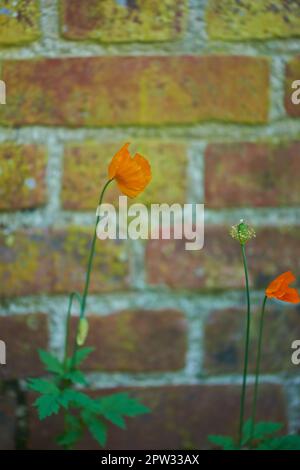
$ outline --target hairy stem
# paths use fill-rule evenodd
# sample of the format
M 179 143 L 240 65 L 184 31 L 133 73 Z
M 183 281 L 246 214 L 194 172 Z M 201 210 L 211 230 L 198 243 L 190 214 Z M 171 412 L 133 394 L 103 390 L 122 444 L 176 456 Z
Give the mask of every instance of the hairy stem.
M 265 308 L 267 300 L 267 296 L 265 296 L 263 302 L 262 306 L 259 326 L 259 330 L 258 345 L 256 362 L 255 377 L 254 396 L 252 408 L 251 422 L 250 443 L 253 437 L 256 416 L 256 412 L 258 392 L 259 379 L 260 369 L 261 358 L 262 344 L 263 332 L 264 324 Z
M 70 327 L 71 311 L 74 298 L 77 298 L 80 306 L 81 307 L 82 298 L 81 298 L 80 294 L 76 292 L 72 292 L 69 297 L 68 311 L 67 311 L 65 340 L 64 353 L 64 361 L 63 359 L 65 373 L 66 372 L 67 366 L 67 360 L 68 348 L 70 333 Z
M 86 302 L 88 294 L 89 287 L 90 281 L 90 277 L 92 268 L 96 242 L 97 236 L 97 226 L 100 219 L 100 215 L 97 215 L 94 232 L 91 246 L 88 261 L 86 276 L 83 294 L 81 299 L 80 310 L 80 317 L 79 321 L 84 318 L 85 312 Z M 71 364 L 73 368 L 76 359 L 77 347 L 77 337 L 79 325 L 78 321 L 77 326 L 75 338 L 74 347 Z M 106 189 L 113 180 L 111 179 L 106 182 L 103 188 L 100 197 L 98 206 L 101 206 Z
M 243 379 L 240 406 L 239 434 L 238 441 L 239 446 L 241 446 L 242 440 L 243 429 L 245 409 L 245 402 L 247 381 L 248 363 L 249 350 L 250 328 L 250 296 L 249 283 L 247 262 L 244 244 L 241 244 L 243 262 L 245 277 L 246 287 L 247 307 L 246 330 L 245 345 L 244 360 Z

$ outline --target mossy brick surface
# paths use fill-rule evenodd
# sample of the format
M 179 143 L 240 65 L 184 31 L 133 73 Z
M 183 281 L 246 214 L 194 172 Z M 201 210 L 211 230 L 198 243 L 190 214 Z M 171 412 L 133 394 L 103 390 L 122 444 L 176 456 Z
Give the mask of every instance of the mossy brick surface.
M 47 197 L 46 185 L 45 178 L 47 158 L 45 149 L 41 146 L 33 145 L 18 145 L 11 143 L 0 144 L 0 211 L 9 211 L 37 207 L 45 204 Z
M 256 40 L 262 40 L 276 38 L 287 38 L 300 37 L 300 0 L 242 0 L 209 0 L 207 5 L 206 14 L 206 21 L 208 34 L 211 39 L 235 41 L 247 40 L 251 39 Z
M 35 41 L 40 37 L 40 27 L 39 23 L 40 19 L 40 14 L 39 3 L 35 0 L 6 0 L 1 2 L 0 7 L 0 46 L 18 46 Z
M 75 290 L 82 291 L 84 284 L 90 245 L 93 233 L 93 228 L 77 227 L 70 227 L 64 230 L 27 229 L 10 232 L 2 231 L 0 238 L 0 293 L 1 297 L 8 297 L 46 293 L 51 293 L 55 294 L 68 293 Z M 120 241 L 103 241 L 96 239 L 96 251 L 90 285 L 90 292 L 99 292 L 123 289 L 128 286 L 128 255 L 125 243 Z

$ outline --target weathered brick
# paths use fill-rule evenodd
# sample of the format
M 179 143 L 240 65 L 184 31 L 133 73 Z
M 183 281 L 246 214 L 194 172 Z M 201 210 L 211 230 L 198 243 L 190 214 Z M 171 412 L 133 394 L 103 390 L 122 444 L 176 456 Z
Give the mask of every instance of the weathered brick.
M 150 240 L 147 245 L 146 254 L 146 264 L 148 276 L 148 282 L 153 285 L 167 285 L 172 288 L 193 289 L 199 289 L 204 288 L 209 289 L 240 288 L 244 287 L 244 274 L 239 244 L 229 236 L 229 227 L 215 226 L 207 226 L 205 230 L 204 248 L 199 251 L 185 251 L 185 240 Z M 265 288 L 268 282 L 284 271 L 293 270 L 296 274 L 300 268 L 299 246 L 300 234 L 298 227 L 271 227 L 256 230 L 258 236 L 247 244 L 246 250 L 248 255 L 250 286 L 257 288 Z
M 299 10 L 300 4 L 298 0 L 287 1 L 283 0 L 245 0 L 241 1 L 231 0 L 209 0 L 206 12 L 206 18 L 208 35 L 212 39 L 216 39 L 236 41 L 252 39 L 287 38 L 300 36 L 300 19 Z
M 85 279 L 90 246 L 93 233 L 93 228 L 83 228 L 71 227 L 67 230 L 55 231 L 51 238 L 51 245 L 53 264 L 53 280 L 52 291 L 56 293 L 61 293 L 73 291 L 82 291 L 84 286 Z M 90 281 L 90 286 L 89 291 L 92 293 L 121 289 L 125 289 L 128 285 L 128 266 L 125 242 L 108 240 L 102 241 L 97 238 L 96 245 L 96 249 Z
M 207 374 L 216 374 L 237 373 L 242 371 L 244 356 L 245 314 L 245 310 L 236 308 L 213 311 L 209 316 L 205 325 L 204 342 L 205 353 L 204 362 L 204 367 Z M 291 345 L 294 340 L 300 337 L 299 317 L 300 313 L 299 307 L 292 308 L 286 304 L 280 305 L 269 302 L 266 308 L 264 327 L 264 335 L 261 366 L 261 372 L 268 373 L 282 372 L 299 373 L 298 368 L 291 361 L 292 350 Z M 252 324 L 251 329 L 249 371 L 254 374 L 257 349 L 257 342 L 259 329 L 260 311 L 256 310 L 251 317 Z
M 15 444 L 16 422 L 16 398 L 12 390 L 5 391 L 0 382 L 0 450 L 15 450 Z
M 115 42 L 124 42 L 137 41 L 141 42 L 173 40 L 178 38 L 184 30 L 186 22 L 187 4 L 187 0 L 133 0 L 128 0 L 117 2 L 114 0 L 107 0 L 101 3 L 97 0 L 89 0 L 88 4 L 78 0 L 61 0 L 62 26 L 62 33 L 65 38 L 78 40 L 87 39 L 110 43 Z
M 236 143 L 214 144 L 208 145 L 205 154 L 205 202 L 208 207 L 216 208 L 240 206 L 271 206 L 300 205 L 300 189 L 298 177 L 300 170 L 300 142 L 278 144 L 266 143 Z
M 47 230 L 25 230 L 8 233 L 2 232 L 0 236 L 0 296 L 6 297 L 35 294 L 49 291 L 52 279 L 51 264 L 51 256 L 49 250 Z
M 95 346 L 95 350 L 84 363 L 84 367 L 88 370 L 119 371 L 124 372 L 135 372 L 168 371 L 184 368 L 187 343 L 187 327 L 184 315 L 178 311 L 166 310 L 153 311 L 139 310 L 137 311 L 123 311 L 102 317 L 89 314 L 88 318 L 90 327 L 86 345 Z M 73 318 L 73 332 L 77 323 L 77 318 Z
M 107 178 L 108 164 L 122 143 L 107 143 L 88 142 L 81 144 L 74 143 L 66 145 L 64 160 L 64 170 L 62 194 L 63 205 L 65 209 L 76 210 L 95 210 L 97 206 L 101 189 Z M 186 203 L 186 180 L 187 150 L 185 145 L 176 143 L 140 142 L 135 141 L 135 145 L 131 147 L 147 157 L 151 165 L 152 173 L 152 179 L 149 185 L 143 193 L 132 201 L 145 204 L 160 203 L 162 193 L 164 203 Z M 117 203 L 120 192 L 115 185 L 110 187 L 105 197 L 105 202 Z M 166 184 L 165 175 L 168 174 L 168 179 L 173 184 Z
M 289 61 L 286 66 L 285 92 L 285 108 L 288 114 L 292 117 L 300 117 L 300 104 L 294 104 L 292 101 L 292 95 L 295 90 L 292 86 L 293 82 L 300 79 L 300 56 L 297 56 Z
M 38 375 L 43 372 L 43 367 L 38 358 L 37 349 L 40 348 L 47 349 L 48 345 L 48 320 L 46 314 L 22 314 L 6 317 L 0 317 L 0 323 L 1 339 L 6 343 L 6 365 L 0 366 L 0 377 L 5 379 L 18 378 Z
M 129 389 L 130 394 L 135 396 L 151 409 L 150 414 L 127 420 L 128 425 L 125 431 L 109 425 L 108 441 L 106 448 L 112 450 L 143 450 L 147 449 L 156 450 L 163 449 L 184 450 L 212 448 L 207 439 L 208 434 L 236 434 L 238 426 L 239 406 L 241 387 L 232 385 L 189 385 L 184 386 L 174 386 L 156 387 Z M 63 430 L 61 421 L 58 417 L 47 419 L 47 426 L 37 420 L 36 410 L 30 407 L 29 428 L 29 449 L 52 449 L 56 447 L 54 437 Z M 283 391 L 279 385 L 261 385 L 258 406 L 258 419 L 276 421 L 286 423 L 286 415 Z M 98 445 L 87 436 L 78 448 L 85 449 L 100 449 Z M 95 391 L 96 395 L 111 393 L 116 390 Z M 249 413 L 251 400 L 251 392 L 247 397 L 247 407 Z
M 39 20 L 39 8 L 38 3 L 34 0 L 6 0 L 0 9 L 0 45 L 6 46 L 17 45 L 34 41 L 38 39 L 40 35 Z
M 84 285 L 89 249 L 94 228 L 71 227 L 66 230 L 22 230 L 8 234 L 2 233 L 0 240 L 0 296 L 6 297 L 44 293 L 67 293 L 74 290 L 81 291 Z M 90 287 L 90 292 L 100 292 L 123 288 L 127 285 L 127 279 L 128 265 L 124 242 L 114 241 L 104 241 L 97 240 L 96 250 Z
M 12 143 L 0 144 L 0 210 L 9 210 L 30 208 L 42 205 L 46 200 L 45 174 L 46 158 L 45 150 L 42 147 L 34 145 L 23 145 L 19 146 Z
M 18 60 L 4 61 L 2 65 L 1 78 L 6 82 L 9 93 L 9 102 L 0 108 L 0 125 L 27 125 L 32 124 L 76 126 L 144 125 L 185 124 L 211 120 L 250 123 L 262 123 L 267 121 L 269 94 L 269 64 L 267 59 L 238 56 L 184 56 L 180 57 L 106 57 Z

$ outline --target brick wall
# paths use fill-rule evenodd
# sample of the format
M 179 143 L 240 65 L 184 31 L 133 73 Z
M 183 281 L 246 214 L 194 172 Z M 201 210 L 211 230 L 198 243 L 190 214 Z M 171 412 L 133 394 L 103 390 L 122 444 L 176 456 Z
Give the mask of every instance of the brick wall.
M 88 342 L 98 347 L 86 365 L 93 390 L 128 388 L 152 408 L 152 415 L 132 420 L 127 431 L 111 430 L 109 448 L 205 448 L 207 434 L 235 432 L 237 425 L 242 362 L 241 343 L 244 313 L 243 273 L 238 245 L 228 237 L 228 227 L 243 217 L 257 228 L 257 239 L 249 245 L 250 278 L 256 310 L 267 281 L 285 269 L 292 269 L 300 277 L 300 107 L 290 102 L 291 82 L 300 78 L 300 1 L 275 0 L 184 0 L 104 1 L 56 0 L 0 2 L 0 78 L 7 84 L 7 105 L 0 105 L 0 338 L 7 342 L 7 366 L 0 366 L 0 448 L 54 448 L 54 436 L 61 423 L 55 417 L 45 425 L 38 422 L 23 379 L 41 373 L 35 348 L 48 347 L 61 354 L 68 291 L 82 288 L 95 207 L 109 158 L 122 142 L 130 140 L 150 158 L 153 169 L 153 181 L 139 202 L 206 202 L 205 248 L 199 252 L 187 252 L 182 241 L 114 242 L 98 243 L 88 308 L 92 328 Z M 259 414 L 262 418 L 283 420 L 291 432 L 300 431 L 299 368 L 290 364 L 290 344 L 300 336 L 299 308 L 272 307 L 268 314 Z M 258 328 L 255 314 L 252 343 Z M 87 440 L 81 445 L 89 449 L 93 444 Z

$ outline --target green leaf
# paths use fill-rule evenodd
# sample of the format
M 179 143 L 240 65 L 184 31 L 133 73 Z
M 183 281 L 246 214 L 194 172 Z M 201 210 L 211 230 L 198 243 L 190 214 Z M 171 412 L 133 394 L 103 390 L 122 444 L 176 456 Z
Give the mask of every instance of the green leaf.
M 85 347 L 77 350 L 76 353 L 74 364 L 77 365 L 81 364 L 94 350 L 96 348 L 90 347 Z
M 69 380 L 73 383 L 77 383 L 85 385 L 87 385 L 87 383 L 86 379 L 84 375 L 81 371 L 77 370 L 73 370 L 65 375 L 64 377 Z
M 283 423 L 269 422 L 259 422 L 254 425 L 253 429 L 253 433 L 252 440 L 261 440 L 268 436 L 272 435 L 279 431 L 283 427 Z M 251 437 L 251 428 L 252 420 L 250 419 L 245 422 L 243 429 L 243 438 L 242 445 L 244 445 L 248 442 Z
M 43 362 L 46 368 L 49 372 L 55 373 L 60 375 L 63 374 L 64 369 L 63 368 L 63 364 L 52 354 L 44 350 L 40 349 L 38 351 L 41 362 Z
M 235 443 L 232 437 L 223 435 L 209 435 L 208 438 L 208 440 L 212 443 L 225 450 L 237 450 L 238 448 Z
M 65 424 L 67 428 L 75 429 L 77 430 L 81 429 L 81 423 L 78 417 L 73 415 L 69 413 L 67 413 L 64 418 Z
M 87 395 L 86 394 L 76 390 L 72 389 L 65 389 L 63 393 L 60 398 L 63 407 L 68 407 L 71 402 L 73 405 L 88 409 L 92 411 L 94 411 L 95 406 L 95 402 Z
M 101 398 L 97 399 L 98 406 L 97 408 L 99 413 L 103 414 L 104 416 L 111 413 L 116 414 L 132 417 L 150 412 L 149 408 L 140 403 L 137 399 L 130 397 L 127 393 L 118 393 Z
M 57 439 L 58 444 L 66 448 L 71 448 L 79 441 L 82 436 L 83 432 L 79 418 L 69 413 L 65 415 L 65 427 L 66 429 L 64 433 L 60 435 Z
M 59 445 L 63 447 L 71 448 L 72 447 L 79 441 L 82 436 L 82 431 L 70 430 L 71 431 L 67 431 L 59 436 L 58 436 L 56 440 Z
M 35 379 L 29 379 L 28 381 L 28 385 L 30 389 L 40 393 L 43 394 L 56 394 L 60 393 L 58 388 L 53 382 L 42 379 L 37 378 Z
M 96 406 L 96 410 L 97 414 L 103 415 L 106 419 L 122 429 L 126 429 L 126 424 L 124 420 L 123 416 L 133 417 L 142 414 L 148 413 L 150 410 L 135 399 L 130 397 L 127 393 L 118 393 L 112 395 L 95 400 Z
M 42 395 L 36 400 L 34 404 L 38 409 L 39 418 L 42 420 L 47 417 L 58 413 L 60 406 L 58 399 L 56 394 L 46 394 Z
M 122 429 L 126 429 L 126 423 L 124 419 L 121 415 L 114 412 L 106 411 L 108 412 L 103 413 L 103 415 L 107 420 L 111 422 L 116 426 Z
M 286 436 L 282 436 L 269 439 L 260 444 L 256 449 L 257 450 L 300 450 L 300 436 L 298 435 L 284 435 Z
M 82 412 L 82 417 L 89 430 L 89 431 L 93 437 L 102 447 L 105 445 L 107 437 L 107 429 L 105 424 L 100 420 L 94 417 L 95 416 L 88 412 Z

